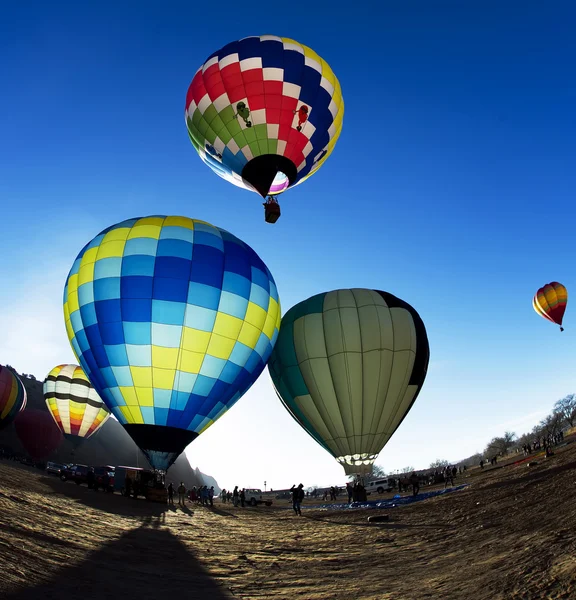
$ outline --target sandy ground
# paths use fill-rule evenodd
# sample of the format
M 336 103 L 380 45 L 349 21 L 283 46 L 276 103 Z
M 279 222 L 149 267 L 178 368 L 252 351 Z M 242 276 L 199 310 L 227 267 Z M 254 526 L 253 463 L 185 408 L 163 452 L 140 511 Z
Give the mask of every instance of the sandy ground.
M 299 518 L 281 508 L 236 508 L 219 504 L 213 510 L 190 505 L 184 509 L 168 510 L 164 506 L 91 491 L 6 461 L 0 463 L 0 599 L 5 600 L 96 598 L 163 599 L 177 594 L 181 599 L 308 599 L 312 600 L 389 599 L 543 600 L 576 598 L 576 443 L 569 443 L 547 460 L 537 456 L 538 466 L 529 467 L 526 463 L 485 470 L 474 469 L 455 483 L 471 483 L 465 490 L 391 510 L 322 511 L 309 509 Z M 389 514 L 389 523 L 368 524 L 367 516 Z

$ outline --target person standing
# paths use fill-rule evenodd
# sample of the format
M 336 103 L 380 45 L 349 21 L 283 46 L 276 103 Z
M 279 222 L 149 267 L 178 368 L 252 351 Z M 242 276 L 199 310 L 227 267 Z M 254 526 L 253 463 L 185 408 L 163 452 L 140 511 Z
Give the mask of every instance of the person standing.
M 180 484 L 177 491 L 178 491 L 179 499 L 179 505 L 184 506 L 185 504 L 185 495 L 186 489 L 182 481 Z
M 292 495 L 293 508 L 296 515 L 301 516 L 301 504 L 305 496 L 303 488 L 303 484 L 302 483 L 297 486 L 293 485 L 290 491 Z
M 168 495 L 168 503 L 173 505 L 174 503 L 173 497 L 174 493 L 174 488 L 172 483 L 170 482 L 167 489 Z

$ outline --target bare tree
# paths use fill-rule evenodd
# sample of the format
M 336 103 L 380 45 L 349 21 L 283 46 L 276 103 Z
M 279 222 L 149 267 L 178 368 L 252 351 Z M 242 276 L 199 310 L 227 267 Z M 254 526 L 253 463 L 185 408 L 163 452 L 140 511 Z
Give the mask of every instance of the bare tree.
M 564 421 L 564 417 L 559 413 L 554 412 L 541 421 L 539 425 L 541 435 L 548 436 L 554 436 L 560 432 L 562 428 L 562 422 Z
M 437 459 L 431 463 L 430 464 L 429 468 L 433 469 L 444 468 L 450 465 L 449 461 L 448 461 L 444 459 Z
M 574 427 L 576 420 L 576 394 L 570 394 L 559 400 L 555 403 L 554 408 L 554 413 L 561 415 L 563 419 L 570 427 Z
M 385 477 L 385 471 L 382 466 L 377 465 L 373 465 L 372 470 L 372 476 L 380 478 L 381 477 Z
M 505 432 L 504 436 L 500 437 L 496 437 L 492 439 L 485 450 L 485 454 L 495 454 L 506 455 L 513 446 L 516 435 L 514 432 Z
M 416 470 L 411 466 L 407 466 L 400 469 L 401 474 L 402 473 L 410 473 Z

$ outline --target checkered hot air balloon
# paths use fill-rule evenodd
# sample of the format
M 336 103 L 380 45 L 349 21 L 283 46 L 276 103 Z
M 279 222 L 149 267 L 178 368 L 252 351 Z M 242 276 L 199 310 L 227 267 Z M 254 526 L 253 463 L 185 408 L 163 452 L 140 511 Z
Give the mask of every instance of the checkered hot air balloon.
M 99 396 L 80 366 L 67 364 L 58 366 L 51 370 L 43 384 L 44 398 L 49 411 L 54 420 L 66 438 L 78 445 L 85 439 L 89 438 L 101 428 L 110 416 L 110 412 Z
M 533 299 L 533 308 L 539 315 L 553 323 L 560 326 L 560 331 L 564 330 L 562 326 L 563 317 L 567 306 L 567 297 L 568 299 L 567 289 L 561 284 L 557 282 L 551 282 L 538 290 Z
M 26 405 L 27 397 L 25 389 L 23 384 L 16 374 L 12 370 L 5 366 L 0 366 L 0 430 L 6 427 L 12 423 L 20 411 L 24 409 Z
M 213 53 L 197 71 L 188 90 L 185 108 L 185 118 L 190 139 L 203 161 L 219 176 L 240 187 L 257 192 L 263 197 L 272 197 L 303 181 L 318 170 L 332 151 L 341 132 L 344 106 L 340 85 L 329 65 L 311 49 L 291 39 L 268 35 L 249 37 L 230 43 Z M 278 205 L 271 199 L 265 205 Z
M 189 443 L 227 411 L 251 386 L 263 370 L 277 338 L 280 322 L 280 307 L 275 282 L 268 268 L 249 246 L 228 232 L 204 222 L 183 217 L 154 216 L 127 220 L 104 230 L 81 251 L 69 273 L 64 292 L 64 310 L 67 333 L 76 356 L 100 397 L 146 455 L 154 468 L 166 470 Z

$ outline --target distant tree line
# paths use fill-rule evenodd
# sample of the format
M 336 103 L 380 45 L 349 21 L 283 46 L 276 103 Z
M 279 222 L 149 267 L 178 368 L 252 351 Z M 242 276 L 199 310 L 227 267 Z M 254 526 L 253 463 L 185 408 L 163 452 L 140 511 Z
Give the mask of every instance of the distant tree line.
M 428 465 L 430 470 L 442 470 L 450 464 L 454 464 L 458 467 L 468 467 L 478 465 L 481 460 L 497 456 L 505 456 L 540 438 L 553 438 L 559 433 L 576 426 L 576 394 L 570 394 L 556 401 L 553 407 L 552 412 L 539 422 L 531 431 L 517 437 L 516 432 L 507 431 L 501 436 L 494 437 L 487 445 L 483 452 L 475 454 L 465 459 L 452 463 L 444 459 L 437 459 Z M 373 476 L 382 477 L 386 476 L 385 470 L 380 466 L 374 465 Z M 398 470 L 401 473 L 408 473 L 415 470 L 411 465 Z M 394 476 L 397 472 L 388 472 L 388 476 Z

